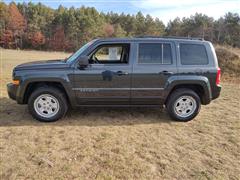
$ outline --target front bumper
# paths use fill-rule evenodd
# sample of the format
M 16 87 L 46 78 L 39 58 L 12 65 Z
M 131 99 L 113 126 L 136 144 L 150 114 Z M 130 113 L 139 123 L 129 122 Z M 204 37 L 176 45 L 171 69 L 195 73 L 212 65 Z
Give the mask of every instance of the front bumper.
M 14 99 L 12 100 L 16 100 L 17 94 L 18 85 L 17 85 L 10 83 L 8 84 L 7 85 L 7 90 L 9 98 Z

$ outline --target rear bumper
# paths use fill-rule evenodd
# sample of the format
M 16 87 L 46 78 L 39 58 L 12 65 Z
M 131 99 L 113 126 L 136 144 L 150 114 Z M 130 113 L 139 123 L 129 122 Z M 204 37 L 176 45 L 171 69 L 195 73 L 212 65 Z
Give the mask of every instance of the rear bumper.
M 8 84 L 7 85 L 7 90 L 9 98 L 10 98 L 14 100 L 16 100 L 17 94 L 17 92 L 18 86 L 14 84 L 10 83 Z
M 220 95 L 220 94 L 222 87 L 221 85 L 217 85 L 214 89 L 214 91 L 212 93 L 212 100 L 213 100 L 219 97 Z

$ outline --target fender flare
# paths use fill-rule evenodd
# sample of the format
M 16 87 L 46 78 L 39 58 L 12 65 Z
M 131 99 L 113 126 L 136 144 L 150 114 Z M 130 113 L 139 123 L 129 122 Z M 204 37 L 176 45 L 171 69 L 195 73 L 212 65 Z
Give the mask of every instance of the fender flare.
M 49 82 L 47 83 L 52 82 L 60 83 L 63 87 L 65 90 L 67 96 L 68 96 L 71 105 L 73 108 L 76 104 L 76 100 L 75 95 L 72 90 L 72 87 L 70 87 L 70 83 L 71 84 L 67 76 L 63 76 L 53 77 L 55 76 L 49 77 L 49 75 L 46 77 L 38 77 L 40 76 L 33 77 L 35 76 L 29 77 L 22 77 L 21 79 L 21 83 L 18 89 L 17 94 L 17 101 L 19 104 L 23 104 L 24 102 L 24 96 L 27 88 L 30 83 Z
M 212 99 L 212 96 L 210 83 L 207 77 L 195 75 L 190 75 L 192 76 L 186 75 L 182 75 L 180 76 L 173 76 L 168 79 L 166 83 L 164 88 L 165 90 L 165 95 L 166 99 L 164 100 L 167 100 L 167 98 L 175 87 L 179 85 L 200 85 L 203 89 L 204 93 L 203 100 L 203 104 L 209 104 Z

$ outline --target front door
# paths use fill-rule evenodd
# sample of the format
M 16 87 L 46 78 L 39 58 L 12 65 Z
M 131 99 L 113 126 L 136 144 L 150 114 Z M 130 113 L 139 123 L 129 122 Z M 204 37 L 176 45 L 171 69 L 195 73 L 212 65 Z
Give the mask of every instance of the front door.
M 83 69 L 75 68 L 74 79 L 75 83 L 73 89 L 76 95 L 78 104 L 81 105 L 126 105 L 130 103 L 130 86 L 132 69 L 129 62 L 130 56 L 129 57 L 130 49 L 130 44 L 101 44 L 94 49 L 89 55 L 89 66 Z

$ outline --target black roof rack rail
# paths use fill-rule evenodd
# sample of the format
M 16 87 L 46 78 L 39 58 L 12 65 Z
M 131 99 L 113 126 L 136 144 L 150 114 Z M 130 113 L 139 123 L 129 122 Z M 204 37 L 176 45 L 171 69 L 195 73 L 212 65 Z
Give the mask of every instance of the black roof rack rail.
M 151 36 L 145 35 L 147 36 L 143 35 L 145 36 L 136 36 L 136 38 L 158 38 L 173 39 L 179 39 L 194 40 L 199 40 L 203 41 L 204 39 L 205 38 L 197 37 L 185 37 L 171 36 Z

